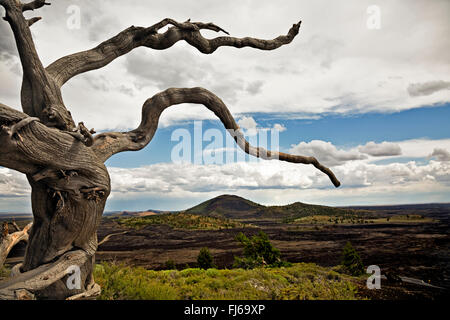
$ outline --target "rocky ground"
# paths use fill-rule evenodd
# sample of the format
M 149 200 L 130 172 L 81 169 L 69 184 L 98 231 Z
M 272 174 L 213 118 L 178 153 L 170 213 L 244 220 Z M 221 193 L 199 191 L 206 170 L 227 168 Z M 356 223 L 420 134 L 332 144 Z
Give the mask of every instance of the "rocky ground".
M 220 268 L 231 267 L 235 255 L 241 254 L 241 248 L 234 238 L 239 231 L 251 236 L 261 230 L 267 233 L 275 246 L 281 250 L 283 258 L 292 262 L 312 262 L 324 266 L 339 265 L 342 249 L 349 240 L 359 253 L 365 265 L 378 265 L 383 275 L 387 275 L 390 280 L 383 279 L 381 290 L 368 290 L 362 282 L 360 290 L 362 294 L 373 299 L 438 299 L 446 297 L 450 288 L 450 239 L 449 235 L 450 217 L 448 210 L 420 210 L 416 208 L 415 212 L 435 219 L 439 222 L 428 223 L 345 224 L 317 225 L 295 225 L 277 222 L 272 220 L 249 220 L 244 222 L 251 223 L 258 228 L 215 230 L 179 230 L 163 225 L 148 226 L 138 230 L 119 226 L 112 218 L 104 218 L 98 232 L 99 241 L 110 235 L 107 241 L 100 245 L 96 257 L 97 261 L 116 261 L 152 269 L 162 269 L 166 261 L 173 260 L 179 268 L 195 265 L 197 255 L 202 247 L 208 247 L 213 255 L 216 263 Z M 12 253 L 7 262 L 12 263 L 19 262 L 24 248 L 19 246 Z M 423 285 L 394 281 L 400 277 L 407 277 L 423 282 Z M 443 288 L 439 289 L 427 286 L 427 284 Z

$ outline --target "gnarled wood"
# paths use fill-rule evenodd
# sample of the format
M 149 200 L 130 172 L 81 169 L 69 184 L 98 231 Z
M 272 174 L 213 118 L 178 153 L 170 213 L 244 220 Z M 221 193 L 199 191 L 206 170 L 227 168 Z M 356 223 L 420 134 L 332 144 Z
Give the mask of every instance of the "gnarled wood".
M 26 174 L 32 189 L 32 203 L 34 222 L 29 234 L 29 239 L 22 270 L 27 271 L 33 270 L 76 248 L 81 249 L 89 256 L 93 257 L 97 248 L 96 230 L 101 218 L 110 189 L 110 179 L 103 161 L 99 160 L 93 150 L 66 131 L 50 128 L 38 121 L 26 121 L 30 118 L 26 114 L 0 104 L 0 122 L 2 130 L 0 130 L 0 165 L 9 167 Z M 40 297 L 57 297 L 64 298 L 74 294 L 64 289 L 64 285 L 60 283 L 46 291 L 38 293 Z M 85 271 L 83 275 L 86 279 L 92 276 L 92 261 L 83 267 Z M 11 135 L 14 127 L 21 138 L 17 134 Z
M 45 5 L 49 5 L 51 4 L 44 1 L 46 0 L 35 0 L 28 3 L 23 4 L 22 7 L 22 11 L 25 12 L 25 11 L 38 9 L 44 6 Z
M 0 299 L 17 299 L 19 298 L 18 294 L 24 290 L 32 294 L 37 293 L 39 296 L 39 292 L 46 289 L 68 276 L 68 267 L 75 266 L 83 267 L 90 258 L 84 250 L 68 251 L 54 262 L 42 265 L 30 271 L 21 273 L 7 281 L 0 284 Z M 86 286 L 82 289 L 74 289 L 72 295 L 78 294 L 86 291 Z
M 87 288 L 84 292 L 66 298 L 66 300 L 72 300 L 89 299 L 94 298 L 101 294 L 101 288 L 97 283 L 93 283 L 92 285 Z
M 59 59 L 47 67 L 46 69 L 59 86 L 61 86 L 73 77 L 79 74 L 104 67 L 112 61 L 138 47 L 144 46 L 152 49 L 161 50 L 169 48 L 179 41 L 183 40 L 199 50 L 201 53 L 210 54 L 217 50 L 218 47 L 227 46 L 238 48 L 250 47 L 262 50 L 273 50 L 291 42 L 299 32 L 301 22 L 293 25 L 287 35 L 283 35 L 271 40 L 264 40 L 248 37 L 244 38 L 224 37 L 219 37 L 212 39 L 203 38 L 199 30 L 206 29 L 218 32 L 225 30 L 211 23 L 192 22 L 188 21 L 180 23 L 168 18 L 148 28 L 131 26 L 114 37 L 103 42 L 95 48 L 66 56 Z M 158 33 L 158 30 L 170 24 L 174 26 L 170 28 L 164 33 Z
M 0 239 L 0 268 L 2 267 L 9 253 L 15 245 L 19 243 L 21 241 L 28 241 L 28 232 L 31 227 L 32 223 L 30 223 L 21 230 L 19 230 L 13 233 L 8 234 L 4 234 Z M 16 226 L 18 229 L 17 225 Z
M 35 47 L 30 30 L 30 26 L 39 20 L 39 16 L 27 20 L 23 15 L 23 11 L 38 9 L 45 5 L 45 1 L 37 0 L 24 4 L 17 0 L 0 0 L 0 4 L 5 8 L 6 14 L 4 19 L 9 22 L 14 35 L 23 70 L 22 97 L 22 106 L 24 111 L 30 116 L 34 116 L 39 118 L 49 126 L 56 127 L 65 130 L 71 130 L 75 125 L 70 113 L 64 105 L 59 87 L 43 66 Z

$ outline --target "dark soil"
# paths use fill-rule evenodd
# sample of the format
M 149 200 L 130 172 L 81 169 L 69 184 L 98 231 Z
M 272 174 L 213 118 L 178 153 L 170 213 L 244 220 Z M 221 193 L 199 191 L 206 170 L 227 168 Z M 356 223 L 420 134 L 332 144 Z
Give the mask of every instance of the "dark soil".
M 259 228 L 233 229 L 212 231 L 186 230 L 179 230 L 163 225 L 147 226 L 140 230 L 130 229 L 120 226 L 111 218 L 104 218 L 98 232 L 99 242 L 107 235 L 118 233 L 122 234 L 113 235 L 99 247 L 96 257 L 97 261 L 114 261 L 144 267 L 150 269 L 162 269 L 167 260 L 173 260 L 179 269 L 195 266 L 198 253 L 202 247 L 208 247 L 214 257 L 216 265 L 221 268 L 231 267 L 235 255 L 240 255 L 242 249 L 234 238 L 240 231 L 250 236 L 262 230 L 268 234 L 273 244 L 281 250 L 283 259 L 292 262 L 311 262 L 324 266 L 337 266 L 340 262 L 342 249 L 349 240 L 362 258 L 364 265 L 378 265 L 381 269 L 381 273 L 418 279 L 432 285 L 444 288 L 440 289 L 405 282 L 393 283 L 382 279 L 382 290 L 370 290 L 366 288 L 364 280 L 359 283 L 359 294 L 372 299 L 445 299 L 450 289 L 450 239 L 449 235 L 450 217 L 450 206 L 432 208 L 426 207 L 388 207 L 370 208 L 384 214 L 405 213 L 420 214 L 440 220 L 435 223 L 372 224 L 326 225 L 295 225 L 282 223 L 271 220 L 242 220 L 255 225 Z M 24 246 L 16 247 L 7 262 L 14 263 L 20 260 Z

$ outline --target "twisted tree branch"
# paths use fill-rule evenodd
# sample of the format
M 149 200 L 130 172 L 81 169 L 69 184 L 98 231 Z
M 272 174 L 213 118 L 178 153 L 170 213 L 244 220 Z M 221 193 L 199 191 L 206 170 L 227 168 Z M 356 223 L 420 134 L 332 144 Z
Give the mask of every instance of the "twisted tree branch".
M 44 1 L 46 0 L 34 0 L 34 1 L 24 4 L 22 4 L 22 12 L 26 12 L 25 11 L 38 9 L 44 6 L 45 5 L 49 5 L 51 4 Z
M 155 33 L 159 30 L 168 25 L 171 25 L 183 30 L 189 31 L 198 31 L 202 29 L 213 30 L 211 31 L 219 32 L 221 31 L 227 34 L 229 34 L 228 32 L 212 23 L 192 22 L 188 19 L 185 23 L 180 23 L 170 18 L 165 18 L 160 22 L 150 27 L 148 31 L 150 33 Z
M 70 113 L 66 108 L 62 100 L 60 89 L 44 68 L 36 50 L 30 29 L 30 26 L 42 18 L 36 17 L 29 19 L 24 18 L 23 12 L 40 8 L 49 4 L 42 0 L 37 0 L 24 4 L 17 0 L 0 0 L 0 4 L 5 8 L 6 14 L 4 18 L 10 25 L 14 35 L 23 70 L 22 93 L 21 91 L 22 105 L 24 112 L 31 116 L 39 117 L 46 125 L 60 128 L 64 130 L 71 130 L 75 125 Z
M 207 54 L 211 54 L 218 48 L 224 46 L 228 46 L 237 48 L 248 47 L 264 50 L 273 50 L 292 41 L 298 33 L 301 23 L 294 24 L 287 35 L 283 35 L 271 40 L 264 40 L 248 37 L 244 38 L 224 37 L 219 37 L 212 39 L 205 38 L 201 35 L 200 30 L 205 29 L 218 32 L 221 31 L 229 34 L 225 30 L 211 23 L 193 22 L 187 21 L 183 23 L 176 22 L 175 20 L 167 18 L 156 24 L 147 28 L 132 26 L 110 39 L 103 42 L 93 49 L 72 54 L 61 58 L 49 65 L 46 69 L 59 86 L 61 86 L 76 75 L 103 67 L 118 57 L 123 55 L 138 47 L 142 46 L 158 50 L 163 50 L 169 48 L 179 41 L 184 40 L 201 52 Z M 163 33 L 158 33 L 158 30 L 168 25 L 174 25 Z
M 20 231 L 20 229 L 18 225 L 17 224 L 13 218 L 13 221 L 11 223 L 15 229 L 16 231 Z
M 166 109 L 171 106 L 184 103 L 202 104 L 217 116 L 232 135 L 234 139 L 242 150 L 249 154 L 260 158 L 269 160 L 276 159 L 293 163 L 311 164 L 327 175 L 336 188 L 341 184 L 331 170 L 321 164 L 316 158 L 270 151 L 263 148 L 251 146 L 245 139 L 243 134 L 233 117 L 226 106 L 221 99 L 211 92 L 202 88 L 172 88 L 155 95 L 144 103 L 142 111 L 142 119 L 138 128 L 129 132 L 113 132 L 100 134 L 95 137 L 93 147 L 98 157 L 104 161 L 114 154 L 125 151 L 134 151 L 143 149 L 152 139 L 157 128 L 160 115 Z
M 29 27 L 38 21 L 42 19 L 42 17 L 34 17 L 26 20 L 28 24 Z
M 13 233 L 5 235 L 3 238 L 0 238 L 0 267 L 2 267 L 9 253 L 15 245 L 19 243 L 21 241 L 28 241 L 28 232 L 31 227 L 32 223 L 30 223 L 21 230 L 20 229 L 17 231 Z M 15 227 L 18 228 L 17 224 L 14 223 Z
M 103 162 L 98 160 L 92 150 L 85 145 L 85 141 L 80 141 L 68 132 L 50 128 L 39 122 L 37 118 L 30 117 L 25 113 L 18 111 L 0 103 L 0 165 L 29 175 L 33 181 L 58 178 L 57 184 L 52 186 L 55 190 L 76 192 L 80 193 L 80 189 L 92 187 L 93 180 L 85 177 L 94 177 L 100 172 L 106 172 Z M 96 186 L 100 186 L 104 189 L 108 189 L 108 182 L 98 180 Z M 92 135 L 83 126 L 82 133 Z

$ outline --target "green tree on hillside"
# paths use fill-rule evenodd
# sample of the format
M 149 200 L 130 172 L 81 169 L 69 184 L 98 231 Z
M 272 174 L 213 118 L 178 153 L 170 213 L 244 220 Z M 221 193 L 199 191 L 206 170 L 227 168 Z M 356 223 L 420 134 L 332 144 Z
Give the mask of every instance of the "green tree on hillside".
M 243 253 L 243 257 L 235 257 L 234 267 L 237 268 L 251 269 L 257 267 L 265 266 L 272 267 L 277 267 L 287 265 L 288 263 L 281 260 L 281 252 L 270 243 L 268 235 L 261 231 L 250 239 L 240 232 L 236 237 L 236 240 L 242 244 L 244 248 Z
M 364 271 L 364 266 L 360 257 L 358 253 L 353 247 L 350 242 L 347 242 L 343 250 L 342 255 L 342 261 L 341 263 L 345 270 L 350 274 L 354 276 L 358 276 L 364 274 L 365 270 Z
M 214 268 L 217 266 L 215 266 L 213 258 L 208 248 L 206 247 L 205 247 L 201 249 L 199 254 L 197 258 L 197 261 L 199 268 L 204 269 Z

